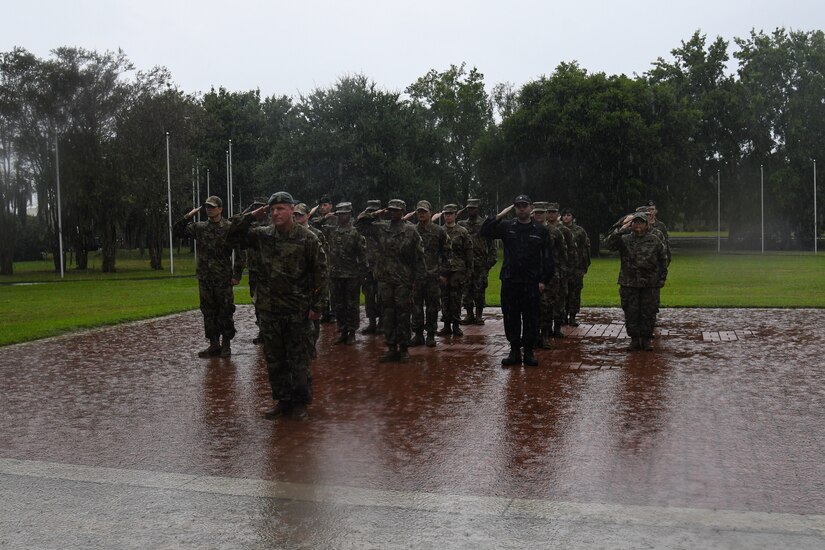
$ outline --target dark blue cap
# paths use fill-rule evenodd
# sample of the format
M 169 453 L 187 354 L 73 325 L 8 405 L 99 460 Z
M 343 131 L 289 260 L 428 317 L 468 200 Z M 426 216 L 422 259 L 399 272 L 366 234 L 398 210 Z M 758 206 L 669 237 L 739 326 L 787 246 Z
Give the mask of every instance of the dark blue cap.
M 517 196 L 513 202 L 513 204 L 523 203 L 532 204 L 532 199 L 531 201 L 530 197 L 525 194 L 522 194 Z

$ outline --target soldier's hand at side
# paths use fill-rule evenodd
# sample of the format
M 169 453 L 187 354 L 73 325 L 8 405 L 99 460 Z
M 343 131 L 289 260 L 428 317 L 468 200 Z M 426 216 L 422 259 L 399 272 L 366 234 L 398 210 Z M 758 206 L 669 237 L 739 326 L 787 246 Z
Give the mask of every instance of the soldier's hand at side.
M 439 276 L 439 286 L 443 288 L 446 287 L 447 283 L 447 277 L 443 275 Z
M 238 285 L 240 281 L 240 280 L 236 278 L 232 278 L 231 280 L 231 284 L 234 286 Z
M 539 282 L 538 285 L 540 294 L 543 294 L 545 287 L 544 283 Z
M 315 321 L 320 320 L 321 316 L 321 313 L 313 310 L 310 310 L 308 314 L 308 318 L 313 321 Z

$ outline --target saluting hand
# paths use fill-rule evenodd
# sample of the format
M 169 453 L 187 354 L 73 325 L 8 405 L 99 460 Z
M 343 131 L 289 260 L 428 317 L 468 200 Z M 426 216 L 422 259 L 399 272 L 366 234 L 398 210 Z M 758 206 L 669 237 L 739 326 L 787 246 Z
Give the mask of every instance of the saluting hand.
M 515 205 L 513 204 L 514 205 L 510 205 L 501 211 L 496 217 L 497 221 L 502 219 L 506 216 L 514 209 Z
M 186 219 L 190 219 L 193 217 L 201 210 L 202 206 L 198 206 L 200 207 L 193 208 L 185 217 Z

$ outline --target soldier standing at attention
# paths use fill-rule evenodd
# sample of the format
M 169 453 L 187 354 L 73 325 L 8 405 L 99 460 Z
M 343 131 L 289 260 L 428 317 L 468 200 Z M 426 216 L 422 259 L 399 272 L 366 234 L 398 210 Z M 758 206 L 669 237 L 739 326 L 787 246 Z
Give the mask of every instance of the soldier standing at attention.
M 605 240 L 607 249 L 620 251 L 621 267 L 618 280 L 622 308 L 624 312 L 626 329 L 631 339 L 629 350 L 643 349 L 649 351 L 653 350 L 652 341 L 658 307 L 656 290 L 664 286 L 668 272 L 667 260 L 664 245 L 659 238 L 650 233 L 646 212 L 637 212 L 629 217 L 620 227 L 612 229 Z
M 257 285 L 257 275 L 259 268 L 259 264 L 257 256 L 254 250 L 244 250 L 245 264 L 248 270 L 248 280 L 250 295 L 254 308 L 255 300 L 255 292 Z M 256 197 L 253 203 L 243 211 L 243 214 L 250 212 L 262 206 L 266 205 L 266 198 Z M 258 333 L 253 339 L 252 343 L 257 345 L 262 343 L 260 332 L 260 324 L 258 318 L 257 308 L 255 308 L 255 323 L 258 328 Z M 268 218 L 260 221 L 256 221 L 255 224 L 260 225 L 266 225 L 269 223 Z
M 567 259 L 567 250 L 564 238 L 560 231 L 554 226 L 549 225 L 546 220 L 546 215 L 549 202 L 537 201 L 533 205 L 532 217 L 535 222 L 547 228 L 552 249 L 554 270 L 551 278 L 540 298 L 539 327 L 539 346 L 543 349 L 551 349 L 551 336 L 553 329 L 553 322 L 555 305 L 559 299 L 561 271 L 566 265 Z
M 229 232 L 229 239 L 257 250 L 261 263 L 256 297 L 259 310 L 264 348 L 272 397 L 278 404 L 264 415 L 270 419 L 286 414 L 299 419 L 307 415 L 306 407 L 312 401 L 312 382 L 309 347 L 304 344 L 309 330 L 309 320 L 319 319 L 327 281 L 327 268 L 326 257 L 320 241 L 310 230 L 294 221 L 294 200 L 290 194 L 282 191 L 271 195 L 267 205 L 242 216 L 234 217 Z M 264 227 L 253 227 L 252 220 L 265 218 L 267 208 L 270 210 L 271 225 Z
M 501 291 L 501 300 L 506 336 L 510 346 L 509 355 L 501 361 L 503 367 L 522 364 L 522 347 L 524 365 L 537 366 L 538 362 L 533 352 L 538 335 L 539 297 L 552 277 L 553 269 L 552 252 L 547 228 L 531 219 L 532 202 L 527 195 L 518 195 L 513 203 L 494 217 L 485 220 L 480 231 L 481 235 L 493 239 L 503 239 L 504 257 L 500 277 L 502 282 Z M 513 209 L 517 215 L 515 219 L 504 219 Z
M 647 203 L 648 209 L 648 221 L 650 228 L 658 230 L 661 233 L 666 250 L 666 254 L 668 259 L 668 265 L 672 258 L 671 251 L 669 244 L 669 235 L 667 225 L 658 219 L 658 210 L 654 201 L 650 199 Z
M 222 217 L 222 200 L 216 196 L 210 196 L 202 207 L 195 208 L 188 213 L 173 226 L 173 235 L 179 238 L 194 238 L 198 240 L 198 258 L 196 270 L 199 286 L 200 309 L 203 315 L 205 335 L 210 344 L 207 348 L 199 352 L 198 356 L 204 358 L 214 356 L 229 357 L 231 353 L 231 340 L 236 334 L 233 317 L 235 311 L 233 285 L 237 285 L 241 279 L 243 268 L 240 251 L 235 255 L 238 260 L 233 269 L 232 249 L 225 241 L 231 223 Z M 191 220 L 201 209 L 205 209 L 207 218 L 206 222 L 196 222 Z
M 460 327 L 461 307 L 464 294 L 465 283 L 468 277 L 468 273 L 472 273 L 473 267 L 474 254 L 472 238 L 467 230 L 456 223 L 458 207 L 456 204 L 449 204 L 444 206 L 441 213 L 434 217 L 443 216 L 446 230 L 451 242 L 452 255 L 447 283 L 442 290 L 442 303 L 444 327 L 437 334 L 441 336 L 463 336 L 463 332 Z
M 328 195 L 324 195 L 319 199 L 318 204 L 309 211 L 308 216 L 310 226 L 322 231 L 327 231 L 328 227 L 337 224 L 337 218 L 332 211 L 332 203 L 331 199 Z M 322 323 L 332 323 L 336 321 L 335 317 L 335 313 L 331 306 L 331 298 L 328 294 L 324 299 L 324 303 L 321 320 Z M 329 251 L 326 247 L 325 251 L 329 257 Z
M 325 225 L 325 233 L 328 241 L 329 253 L 328 260 L 331 286 L 330 293 L 332 305 L 338 323 L 339 337 L 334 344 L 351 344 L 355 342 L 355 333 L 359 325 L 359 305 L 361 281 L 367 266 L 365 238 L 352 225 L 352 205 L 348 201 L 337 204 L 335 214 L 339 222 L 333 226 Z
M 444 228 L 432 222 L 432 206 L 427 200 L 418 201 L 416 212 L 418 219 L 417 230 L 422 240 L 426 269 L 426 276 L 423 282 L 415 287 L 411 320 L 413 335 L 409 343 L 409 347 L 419 346 L 426 343 L 429 348 L 436 345 L 435 335 L 442 288 L 446 287 L 451 253 L 450 240 Z M 427 334 L 425 341 L 424 334 L 425 329 Z
M 377 244 L 371 237 L 366 237 L 366 254 L 368 266 L 363 280 L 362 289 L 365 301 L 365 313 L 368 320 L 368 325 L 360 331 L 363 334 L 374 334 L 378 332 L 378 320 L 380 317 L 380 311 L 378 295 L 378 286 L 374 273 L 377 260 Z M 381 210 L 381 201 L 376 199 L 367 201 L 367 206 L 364 212 L 371 213 Z M 381 220 L 373 223 L 383 223 Z
M 480 200 L 476 198 L 470 198 L 467 203 L 466 210 L 468 218 L 457 223 L 467 230 L 472 240 L 474 254 L 472 272 L 468 272 L 468 276 L 465 288 L 464 305 L 468 315 L 459 322 L 463 325 L 469 325 L 473 324 L 484 325 L 483 312 L 486 302 L 486 289 L 488 285 L 489 270 L 497 263 L 497 253 L 495 241 L 482 237 L 479 233 L 483 221 L 479 214 Z
M 572 232 L 561 222 L 558 203 L 548 203 L 547 220 L 548 225 L 557 228 L 562 234 L 564 238 L 567 250 L 567 256 L 565 268 L 560 270 L 559 290 L 558 297 L 555 303 L 552 336 L 555 338 L 563 338 L 564 335 L 561 330 L 561 325 L 567 323 L 566 314 L 567 305 L 566 301 L 568 293 L 570 271 L 578 264 L 578 253 Z
M 294 207 L 293 217 L 296 223 L 305 227 L 313 233 L 320 241 L 325 254 L 328 256 L 329 249 L 326 237 L 322 231 L 308 224 L 308 210 L 307 205 L 303 203 L 299 203 Z M 317 357 L 317 343 L 320 333 L 320 319 L 310 319 L 310 326 L 311 330 L 308 334 L 308 344 L 310 352 L 310 356 L 313 358 Z
M 569 276 L 568 291 L 566 303 L 566 323 L 574 327 L 579 326 L 576 317 L 581 307 L 581 295 L 583 288 L 583 279 L 588 270 L 591 263 L 590 250 L 590 240 L 585 230 L 575 223 L 573 209 L 565 208 L 562 212 L 562 221 L 566 227 L 570 229 L 573 235 L 577 253 L 577 263 L 569 267 Z
M 421 238 L 416 228 L 402 220 L 406 206 L 405 202 L 399 199 L 391 199 L 387 207 L 390 217 L 389 224 L 377 223 L 385 210 L 380 210 L 370 213 L 362 212 L 356 221 L 356 227 L 365 237 L 375 239 L 378 247 L 376 273 L 379 289 L 379 297 L 383 311 L 382 319 L 385 341 L 389 351 L 381 358 L 382 362 L 405 362 L 409 360 L 408 345 L 410 338 L 410 322 L 412 294 L 416 285 L 423 284 L 426 274 L 426 266 Z

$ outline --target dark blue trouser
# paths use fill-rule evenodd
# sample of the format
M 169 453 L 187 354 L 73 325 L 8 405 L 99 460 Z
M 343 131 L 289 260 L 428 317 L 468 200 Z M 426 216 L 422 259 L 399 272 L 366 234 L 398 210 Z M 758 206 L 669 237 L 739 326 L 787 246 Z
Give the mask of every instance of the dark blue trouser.
M 538 322 L 540 305 L 538 283 L 513 283 L 503 279 L 501 289 L 501 301 L 506 337 L 512 348 L 534 349 L 538 336 Z

